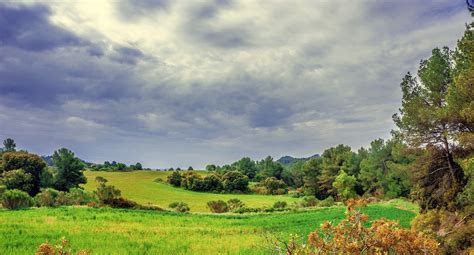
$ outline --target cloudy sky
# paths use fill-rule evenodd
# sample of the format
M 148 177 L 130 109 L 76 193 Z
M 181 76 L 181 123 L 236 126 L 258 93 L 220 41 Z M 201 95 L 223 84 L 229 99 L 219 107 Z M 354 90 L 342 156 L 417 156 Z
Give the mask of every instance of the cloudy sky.
M 415 71 L 420 60 L 429 56 L 432 48 L 446 45 L 452 48 L 471 19 L 466 9 L 464 0 L 439 0 L 335 1 L 225 0 L 191 1 L 159 0 L 109 1 L 84 0 L 34 2 L 0 1 L 0 138 L 13 137 L 19 147 L 45 156 L 62 147 L 70 148 L 83 159 L 94 162 L 113 160 L 129 163 L 141 162 L 147 167 L 202 167 L 209 163 L 227 163 L 246 156 L 258 159 L 270 154 L 276 158 L 285 155 L 308 156 L 340 143 L 348 144 L 355 149 L 379 137 L 388 138 L 393 125 L 391 115 L 397 111 L 400 101 L 399 83 L 405 72 Z

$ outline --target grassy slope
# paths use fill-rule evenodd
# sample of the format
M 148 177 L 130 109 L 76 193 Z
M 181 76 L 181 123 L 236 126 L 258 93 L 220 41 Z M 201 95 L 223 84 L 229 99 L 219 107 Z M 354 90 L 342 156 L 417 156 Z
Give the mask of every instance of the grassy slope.
M 324 208 L 312 211 L 294 213 L 282 213 L 236 216 L 193 214 L 181 214 L 112 209 L 61 207 L 63 208 L 44 208 L 15 211 L 0 210 L 0 251 L 4 254 L 33 254 L 37 246 L 46 240 L 54 241 L 63 236 L 70 240 L 74 249 L 90 249 L 96 254 L 268 254 L 265 245 L 264 232 L 269 231 L 287 239 L 289 233 L 295 233 L 305 236 L 326 220 L 339 221 L 344 217 L 344 207 Z M 398 220 L 406 228 L 415 214 L 409 211 L 394 208 L 386 204 L 374 204 L 364 209 L 371 219 L 383 217 Z
M 88 183 L 84 186 L 86 190 L 94 190 L 98 183 L 94 181 L 96 176 L 102 176 L 109 180 L 110 184 L 114 185 L 122 191 L 122 195 L 127 198 L 143 204 L 151 203 L 166 208 L 172 202 L 181 201 L 186 202 L 192 211 L 197 212 L 207 212 L 209 211 L 206 205 L 207 201 L 220 199 L 226 201 L 232 198 L 237 198 L 241 200 L 247 205 L 251 207 L 255 207 L 272 206 L 275 201 L 285 201 L 290 203 L 298 199 L 287 196 L 244 195 L 232 194 L 218 194 L 199 192 L 195 192 L 173 187 L 165 183 L 158 183 L 153 181 L 157 178 L 162 178 L 166 183 L 166 178 L 171 172 L 151 171 L 117 172 L 96 172 L 88 171 L 84 173 L 88 179 Z

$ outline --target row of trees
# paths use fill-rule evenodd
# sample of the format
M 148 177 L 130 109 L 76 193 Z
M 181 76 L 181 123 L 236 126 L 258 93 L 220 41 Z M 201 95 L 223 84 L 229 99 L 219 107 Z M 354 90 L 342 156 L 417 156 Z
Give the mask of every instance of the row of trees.
M 68 191 L 72 188 L 77 188 L 79 184 L 86 183 L 86 179 L 83 173 L 84 165 L 82 161 L 76 157 L 73 152 L 65 148 L 55 151 L 52 157 L 53 166 L 49 168 L 40 156 L 24 151 L 16 151 L 16 145 L 13 139 L 8 138 L 3 142 L 4 146 L 0 152 L 0 185 L 4 185 L 6 189 L 16 189 L 24 191 L 33 196 L 37 194 L 41 188 L 53 188 L 62 191 Z
M 120 171 L 128 171 L 143 170 L 142 164 L 138 162 L 135 164 L 127 165 L 124 163 L 114 161 L 110 162 L 106 161 L 102 164 L 89 164 L 91 165 L 87 168 L 92 171 L 107 171 L 111 172 Z
M 203 177 L 199 174 L 195 172 L 191 171 L 187 171 L 183 172 L 179 171 L 173 171 L 168 177 L 167 182 L 176 187 L 182 187 L 182 188 L 195 191 L 212 192 L 241 193 L 245 193 L 249 191 L 249 178 L 245 175 L 239 172 L 235 171 L 229 171 L 222 175 L 217 173 L 214 173 Z
M 254 161 L 247 157 L 231 164 L 222 166 L 208 165 L 205 170 L 221 174 L 232 172 L 239 172 L 248 177 L 249 181 L 259 182 L 256 187 L 270 187 L 278 184 L 280 191 L 276 193 L 272 190 L 266 194 L 279 194 L 288 187 L 298 190 L 303 195 L 315 196 L 319 199 L 324 199 L 330 196 L 344 200 L 361 195 L 366 195 L 382 197 L 389 197 L 408 196 L 412 187 L 411 176 L 408 166 L 413 163 L 415 158 L 404 144 L 398 138 L 387 141 L 380 139 L 373 141 L 368 149 L 362 148 L 355 152 L 348 146 L 342 144 L 328 149 L 319 157 L 314 157 L 307 161 L 299 161 L 286 167 L 269 157 L 259 161 Z

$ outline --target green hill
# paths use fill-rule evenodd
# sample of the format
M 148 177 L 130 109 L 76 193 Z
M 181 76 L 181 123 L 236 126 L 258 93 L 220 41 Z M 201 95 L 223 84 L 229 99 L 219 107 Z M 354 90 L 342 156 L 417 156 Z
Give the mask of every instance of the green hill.
M 188 204 L 192 212 L 209 212 L 206 205 L 208 201 L 215 200 L 222 200 L 226 201 L 233 198 L 237 198 L 243 201 L 247 205 L 251 207 L 258 207 L 271 206 L 277 201 L 285 201 L 289 204 L 299 200 L 286 195 L 282 196 L 259 195 L 247 194 L 219 194 L 189 191 L 181 188 L 176 188 L 166 183 L 166 178 L 172 172 L 160 171 L 144 171 L 122 172 L 104 172 L 86 171 L 85 174 L 88 180 L 87 184 L 84 185 L 85 189 L 91 191 L 97 187 L 97 182 L 95 182 L 95 177 L 100 176 L 104 177 L 108 180 L 110 184 L 114 185 L 121 190 L 124 197 L 143 204 L 152 204 L 166 208 L 170 203 L 180 201 L 184 202 Z M 164 182 L 156 182 L 156 178 L 161 178 Z M 208 172 L 202 171 L 195 171 L 204 175 Z

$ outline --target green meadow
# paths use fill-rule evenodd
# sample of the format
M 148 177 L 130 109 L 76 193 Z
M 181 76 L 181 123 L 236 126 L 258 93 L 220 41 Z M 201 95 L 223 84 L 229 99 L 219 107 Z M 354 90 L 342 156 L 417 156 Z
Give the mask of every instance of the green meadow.
M 170 172 L 160 171 L 144 171 L 122 172 L 104 172 L 86 171 L 85 174 L 88 180 L 87 184 L 84 185 L 84 188 L 89 191 L 95 190 L 98 184 L 94 179 L 98 176 L 104 177 L 109 181 L 108 183 L 115 186 L 122 191 L 122 196 L 142 204 L 151 204 L 166 208 L 170 203 L 179 201 L 187 203 L 189 205 L 191 212 L 209 212 L 206 203 L 212 200 L 222 200 L 226 201 L 233 198 L 237 198 L 244 202 L 247 206 L 254 207 L 271 207 L 277 201 L 285 201 L 290 204 L 299 200 L 286 195 L 277 196 L 246 194 L 219 194 L 189 191 L 181 188 L 176 188 L 166 183 L 166 179 Z M 156 182 L 156 178 L 161 178 L 164 182 Z M 204 175 L 208 172 L 202 171 L 195 171 Z
M 83 249 L 89 250 L 94 254 L 269 254 L 267 236 L 277 236 L 287 239 L 290 233 L 305 236 L 326 220 L 337 222 L 344 218 L 344 207 L 321 208 L 308 211 L 265 214 L 239 215 L 181 214 L 163 212 L 101 208 L 71 207 L 60 207 L 58 208 L 35 208 L 17 211 L 0 210 L 0 248 L 1 254 L 34 254 L 36 247 L 46 240 L 53 242 L 64 236 L 70 241 L 74 250 Z M 402 226 L 408 227 L 415 213 L 408 210 L 401 209 L 406 203 L 401 202 L 372 204 L 363 209 L 371 219 L 386 218 L 399 221 Z

